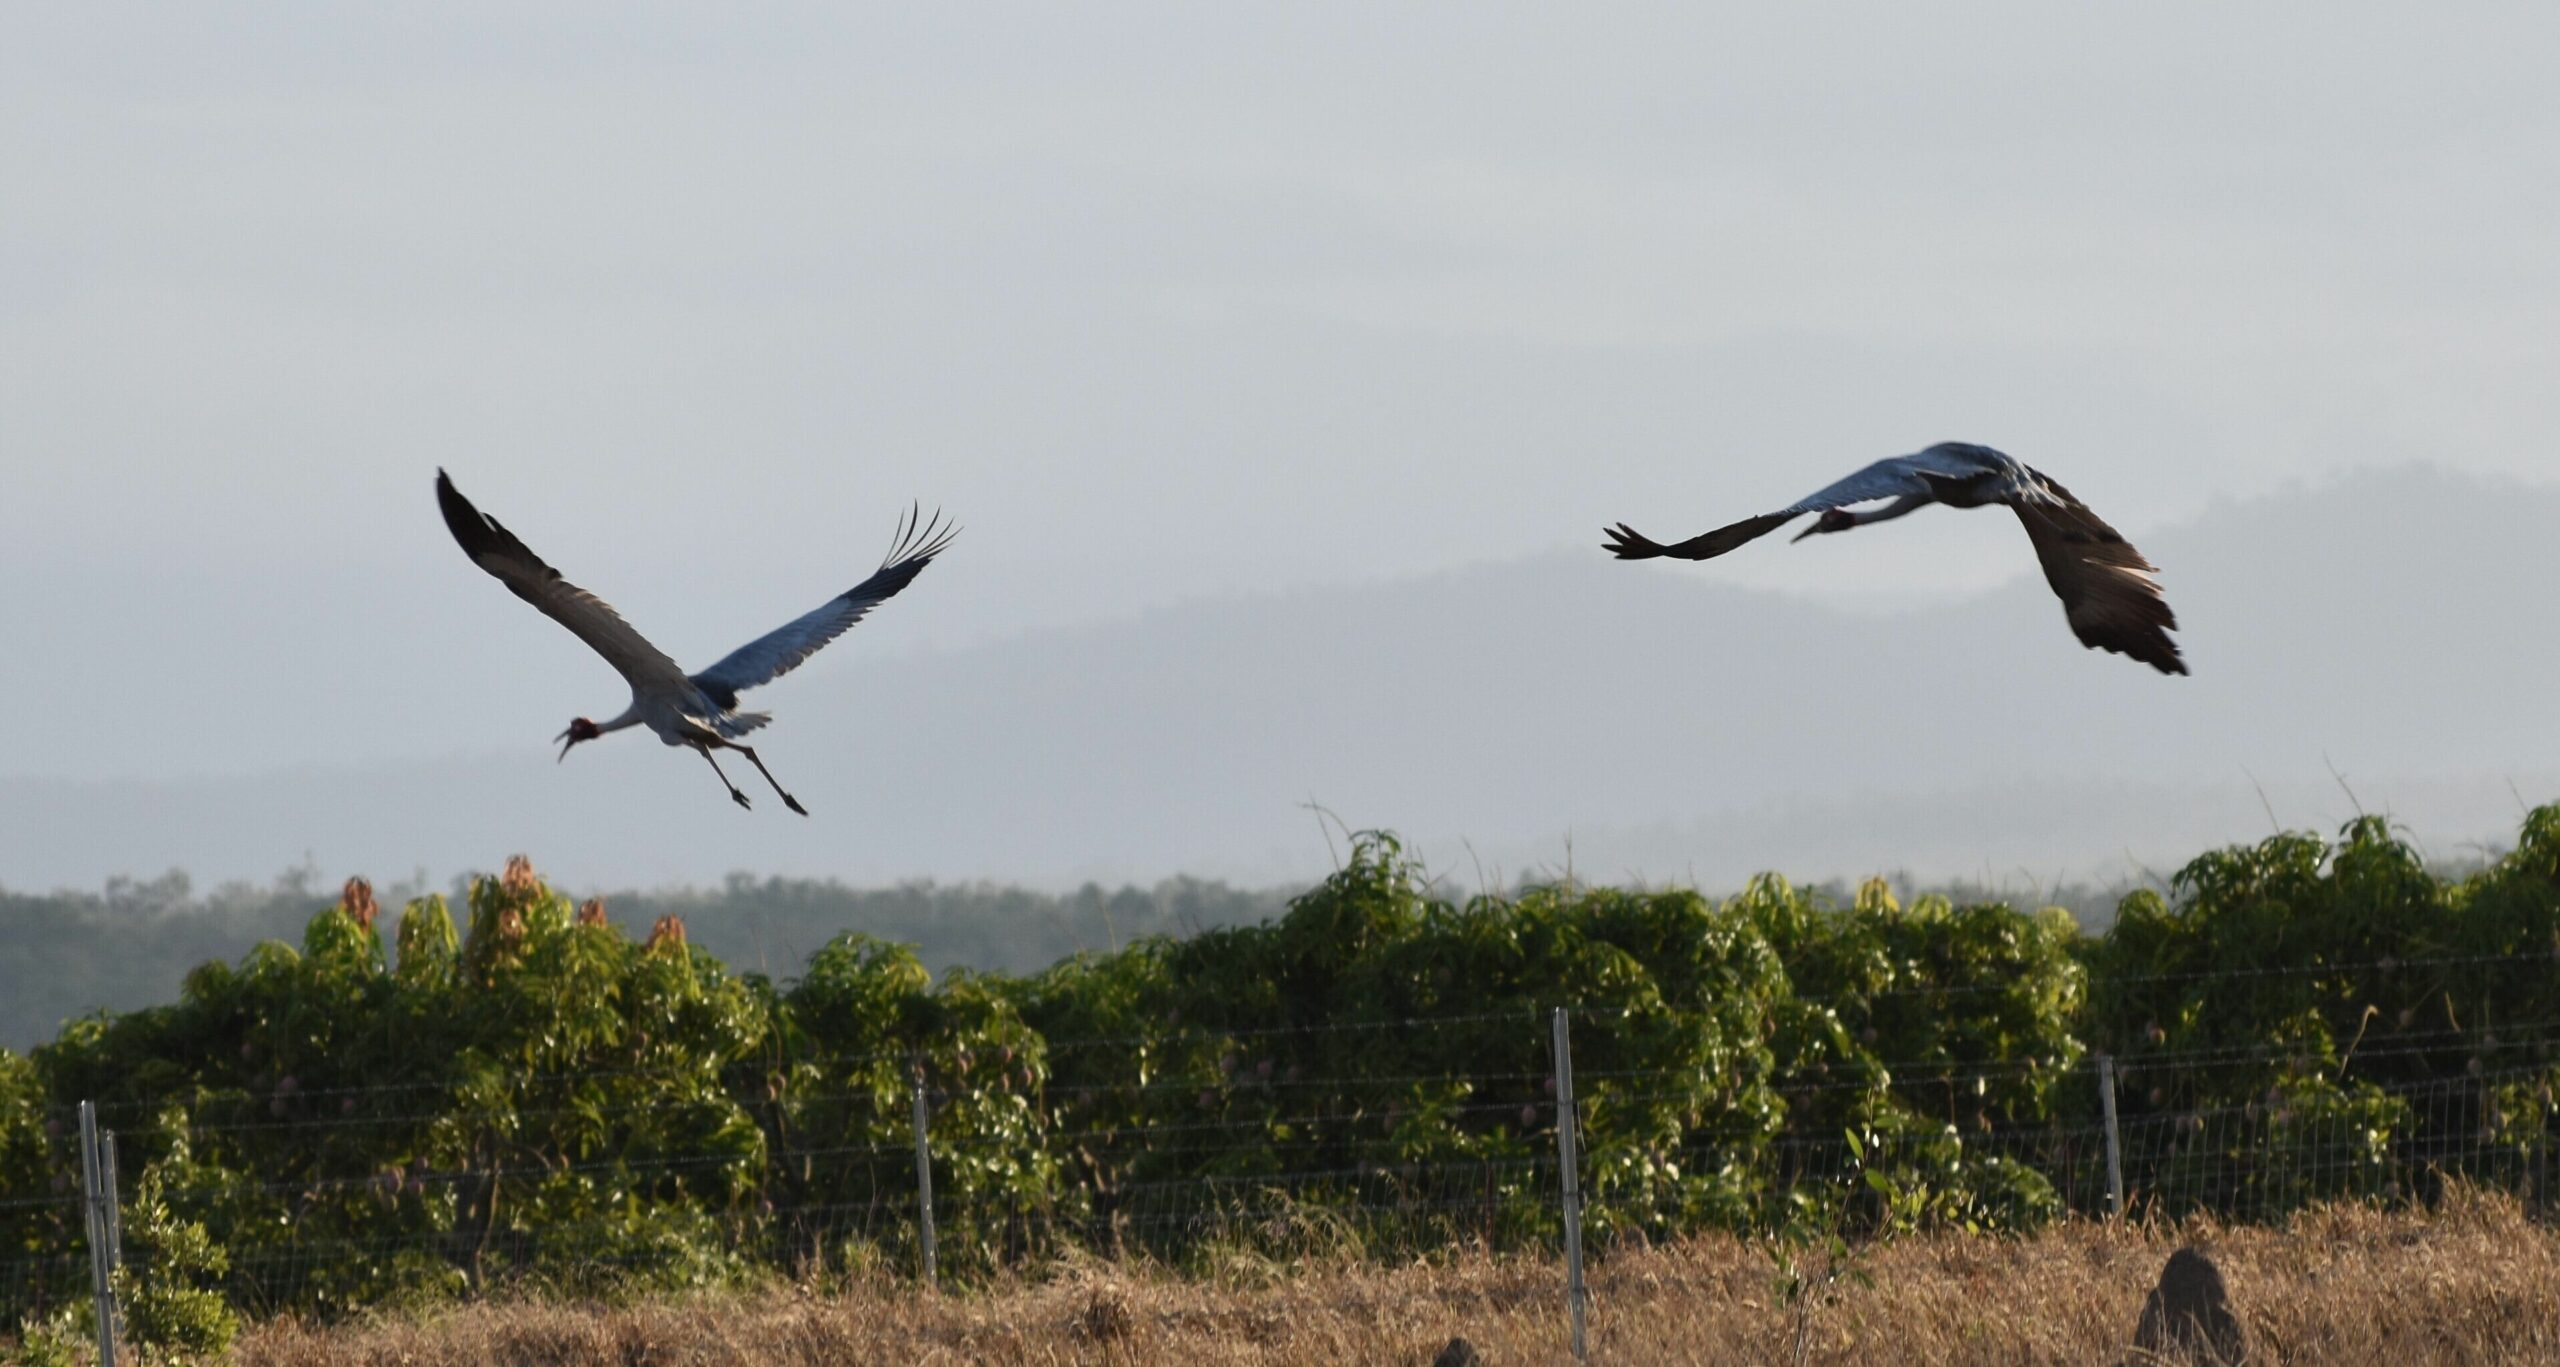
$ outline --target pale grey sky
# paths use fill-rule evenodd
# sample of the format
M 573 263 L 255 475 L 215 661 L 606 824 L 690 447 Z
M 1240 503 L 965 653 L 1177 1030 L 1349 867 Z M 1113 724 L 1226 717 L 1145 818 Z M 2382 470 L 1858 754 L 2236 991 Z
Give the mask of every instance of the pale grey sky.
M 2409 458 L 2536 483 L 2560 482 L 2559 11 L 2545 5 L 1739 6 L 546 6 L 440 5 L 12 6 L 0 18 L 0 687 L 17 717 L 0 775 L 161 778 L 535 748 L 571 714 L 617 708 L 619 681 L 462 561 L 431 508 L 435 467 L 682 659 L 698 665 L 860 577 L 909 497 L 943 505 L 969 528 L 945 562 L 820 660 L 945 650 L 1199 597 L 1376 579 L 1596 544 L 1607 520 L 1682 535 L 1802 494 L 1860 462 L 1950 437 L 1995 443 L 2047 469 L 2137 535 L 2235 498 Z M 2022 572 L 2014 530 L 1950 516 L 1811 554 L 1734 556 L 1715 578 L 1848 601 L 1969 593 Z

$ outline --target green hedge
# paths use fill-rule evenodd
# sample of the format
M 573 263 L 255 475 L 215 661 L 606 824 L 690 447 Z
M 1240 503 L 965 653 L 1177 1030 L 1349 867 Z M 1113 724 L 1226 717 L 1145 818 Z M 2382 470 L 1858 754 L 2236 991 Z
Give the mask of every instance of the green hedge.
M 2178 874 L 2171 898 L 2135 893 L 2105 936 L 2084 937 L 2062 913 L 1895 900 L 1877 883 L 1840 907 L 1766 876 L 1722 903 L 1689 891 L 1556 885 L 1456 902 L 1437 894 L 1385 833 L 1357 838 L 1346 866 L 1272 922 L 1075 957 L 1034 975 L 928 974 L 907 948 L 844 935 L 786 987 L 713 961 L 669 917 L 643 942 L 542 883 L 522 861 L 472 884 L 460 912 L 429 896 L 383 928 L 361 883 L 288 944 L 198 969 L 173 1006 L 75 1021 L 28 1057 L 0 1051 L 0 1319 L 47 1316 L 85 1293 L 72 1107 L 89 1098 L 119 1136 L 124 1188 L 145 1248 L 182 1251 L 133 1275 L 161 1301 L 211 1289 L 240 1309 L 335 1312 L 396 1298 L 466 1293 L 494 1278 L 583 1291 L 916 1263 L 910 1086 L 928 1085 L 941 1267 L 962 1278 L 1072 1245 L 1185 1260 L 1540 1244 L 1558 1233 L 1547 1010 L 1570 1006 L 1593 1238 L 1797 1225 L 2022 1227 L 2103 1201 L 2093 1054 L 2115 1056 L 2129 1185 L 2139 1200 L 2257 1217 L 2340 1194 L 2415 1199 L 2451 1171 L 2541 1191 L 2552 1145 L 2552 1046 L 2560 1041 L 2560 806 L 2531 813 L 2513 854 L 2459 880 L 2436 876 L 2378 820 L 2206 854 Z

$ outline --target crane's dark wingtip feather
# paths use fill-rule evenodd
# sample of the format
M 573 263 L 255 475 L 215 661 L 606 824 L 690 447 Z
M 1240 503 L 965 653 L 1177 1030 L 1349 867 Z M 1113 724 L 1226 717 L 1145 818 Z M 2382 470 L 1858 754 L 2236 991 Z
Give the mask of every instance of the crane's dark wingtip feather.
M 1636 531 L 1628 524 L 1621 523 L 1603 529 L 1609 539 L 1601 547 L 1623 561 L 1658 557 L 1664 553 L 1664 548 Z
M 528 589 L 513 576 L 537 576 L 556 580 L 559 574 L 495 519 L 481 512 L 439 471 L 438 503 L 449 530 L 468 557 L 532 602 Z M 491 563 L 492 558 L 504 563 L 505 569 Z
M 1640 559 L 1662 557 L 1702 560 L 1720 556 L 1762 535 L 1798 515 L 1794 512 L 1780 512 L 1746 519 L 1678 543 L 1667 545 L 1655 542 L 1622 523 L 1607 530 L 1614 540 L 1608 548 L 1621 559 Z
M 848 592 L 847 596 L 868 595 L 874 602 L 893 596 L 914 580 L 947 547 L 960 530 L 957 524 L 945 524 L 941 509 L 928 517 L 921 514 L 920 502 L 902 517 L 891 547 L 871 577 Z
M 440 510 L 450 532 L 466 553 L 476 559 L 482 554 L 501 549 L 499 538 L 492 533 L 491 524 L 458 490 L 443 470 L 439 469 L 436 489 Z
M 2091 648 L 2123 655 L 2135 661 L 2149 665 L 2164 675 L 2186 675 L 2190 672 L 2178 645 L 2163 632 L 2154 631 L 2141 634 L 2113 635 L 2093 634 L 2083 637 L 2083 644 Z
M 882 571 L 911 563 L 919 570 L 945 550 L 961 528 L 956 524 L 945 524 L 943 512 L 939 507 L 930 517 L 922 517 L 919 503 L 911 504 L 910 511 L 902 520 L 889 551 L 881 563 Z

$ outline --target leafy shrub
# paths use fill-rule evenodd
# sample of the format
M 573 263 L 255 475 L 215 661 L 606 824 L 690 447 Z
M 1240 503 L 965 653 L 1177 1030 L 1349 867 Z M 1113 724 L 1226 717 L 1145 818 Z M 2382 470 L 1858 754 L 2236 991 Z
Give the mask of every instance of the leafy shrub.
M 2447 1175 L 2550 1190 L 2560 1020 L 2560 807 L 2531 815 L 2512 854 L 2462 879 L 2438 877 L 2379 820 L 2204 854 L 2093 940 L 2060 916 L 1859 889 L 1844 905 L 1767 876 L 1721 902 L 1692 891 L 1554 884 L 1452 901 L 1382 832 L 1356 837 L 1347 863 L 1272 921 L 1081 955 L 1029 976 L 927 972 L 910 949 L 848 934 L 828 942 L 787 986 L 731 971 L 693 946 L 674 914 L 641 940 L 546 885 L 522 859 L 470 884 L 456 912 L 433 896 L 403 908 L 386 955 L 370 888 L 355 880 L 302 934 L 196 970 L 172 1005 L 75 1021 L 29 1057 L 0 1051 L 0 1250 L 16 1264 L 0 1313 L 45 1333 L 86 1298 L 71 1108 L 91 1098 L 121 1138 L 134 1326 L 172 1344 L 214 1344 L 237 1308 L 341 1312 L 390 1299 L 468 1294 L 499 1279 L 595 1293 L 918 1263 L 913 1095 L 925 1090 L 942 1267 L 962 1279 L 1076 1246 L 1150 1252 L 1225 1275 L 1304 1256 L 1406 1257 L 1462 1244 L 1542 1246 L 1559 1233 L 1550 1011 L 1571 1009 L 1588 1232 L 1601 1244 L 1709 1228 L 1878 1233 L 1941 1225 L 2016 1231 L 2104 1200 L 2090 1054 L 2114 1055 L 2128 1188 L 2152 1207 L 2269 1215 L 2328 1197 L 2423 1198 Z
M 240 1323 L 219 1289 L 229 1265 L 228 1253 L 200 1223 L 178 1219 L 171 1213 L 155 1177 L 147 1178 L 124 1208 L 122 1246 L 125 1261 L 115 1276 L 116 1298 L 125 1338 L 152 1354 L 190 1360 L 217 1356 L 227 1351 Z

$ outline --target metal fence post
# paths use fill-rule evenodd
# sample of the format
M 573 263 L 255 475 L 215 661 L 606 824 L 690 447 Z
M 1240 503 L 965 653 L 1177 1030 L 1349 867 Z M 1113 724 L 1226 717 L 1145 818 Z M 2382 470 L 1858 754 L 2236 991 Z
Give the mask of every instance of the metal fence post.
M 1582 1213 L 1578 1179 L 1577 1117 L 1573 1095 L 1568 1012 L 1560 1006 L 1552 1012 L 1552 1048 L 1555 1072 L 1558 1140 L 1564 1222 L 1564 1232 L 1572 1354 L 1577 1361 L 1586 1359 L 1586 1314 L 1587 1290 L 1584 1279 L 1582 1243 Z
M 912 1112 L 918 1188 L 917 1201 L 921 1275 L 928 1287 L 937 1284 L 936 1251 L 931 1170 L 928 1137 L 929 1105 L 922 1056 L 918 1055 L 912 1066 Z
M 107 1219 L 106 1239 L 110 1271 L 123 1267 L 121 1247 L 121 1219 L 116 1136 L 113 1131 L 100 1131 L 100 1166 Z
M 83 1100 L 78 1107 L 79 1143 L 82 1165 L 86 1236 L 90 1251 L 100 1367 L 115 1367 L 116 1324 L 110 1246 L 110 1229 L 115 1217 L 109 1207 L 108 1187 L 102 1179 L 99 1135 L 93 1103 Z
M 2102 1052 L 2098 1058 L 2098 1075 L 2103 1119 L 2109 1216 L 2115 1217 L 2123 1215 L 2124 1201 L 2114 1067 L 2111 1056 Z

